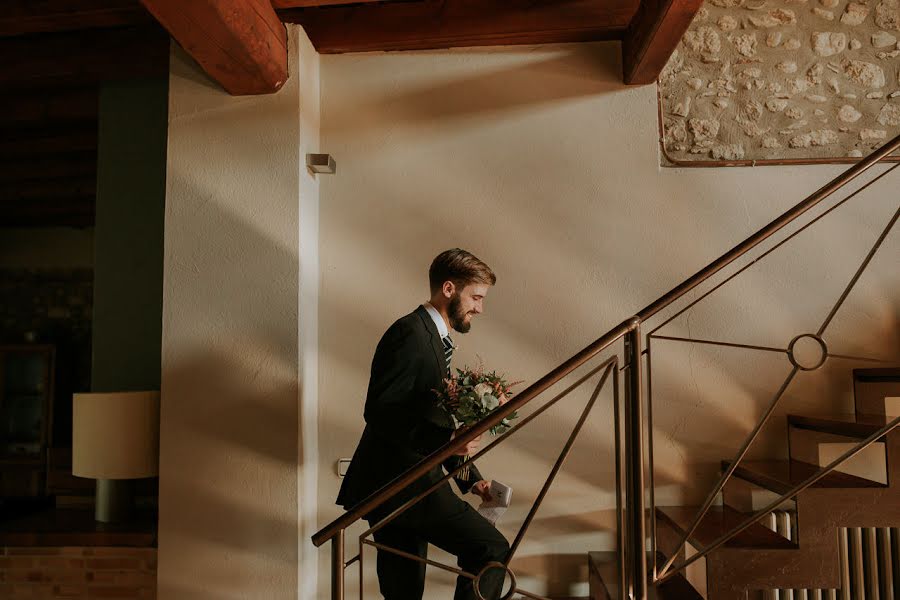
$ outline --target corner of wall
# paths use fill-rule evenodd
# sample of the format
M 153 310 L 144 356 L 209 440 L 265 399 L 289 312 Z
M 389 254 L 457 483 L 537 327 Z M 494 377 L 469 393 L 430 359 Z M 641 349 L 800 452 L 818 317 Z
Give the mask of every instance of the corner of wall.
M 313 546 L 310 539 L 317 529 L 318 516 L 318 332 L 319 262 L 319 184 L 317 177 L 305 168 L 305 154 L 320 151 L 320 87 L 319 56 L 302 27 L 288 24 L 290 58 L 297 66 L 292 75 L 299 78 L 299 187 L 298 192 L 299 220 L 298 353 L 299 398 L 298 423 L 299 449 L 298 464 L 298 520 L 300 527 L 298 542 L 298 600 L 311 600 L 316 597 L 318 585 L 318 549 Z

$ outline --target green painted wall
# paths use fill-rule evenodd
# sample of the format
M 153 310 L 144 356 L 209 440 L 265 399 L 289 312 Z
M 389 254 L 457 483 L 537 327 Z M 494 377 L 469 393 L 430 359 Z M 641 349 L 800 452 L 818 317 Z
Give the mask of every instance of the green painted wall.
M 159 390 L 160 376 L 163 252 L 165 201 L 168 82 L 166 78 L 107 83 L 101 86 L 99 106 L 98 161 L 95 234 L 95 270 L 92 354 L 92 392 Z

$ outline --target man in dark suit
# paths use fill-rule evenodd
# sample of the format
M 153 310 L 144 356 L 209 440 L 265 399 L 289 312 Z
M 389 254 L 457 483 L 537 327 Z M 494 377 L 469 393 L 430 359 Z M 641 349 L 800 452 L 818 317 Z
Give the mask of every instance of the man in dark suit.
M 472 318 L 483 311 L 483 299 L 497 278 L 487 265 L 464 250 L 452 249 L 437 255 L 428 271 L 432 299 L 392 324 L 380 341 L 374 355 L 364 412 L 366 425 L 343 482 L 336 502 L 348 510 L 450 440 L 455 430 L 452 418 L 437 404 L 436 390 L 448 375 L 453 348 L 449 327 L 460 333 L 469 332 Z M 375 542 L 425 559 L 429 542 L 457 556 L 459 568 L 476 576 L 489 561 L 505 562 L 510 544 L 496 528 L 452 491 L 448 481 L 373 534 Z M 377 553 L 377 570 L 381 592 L 386 600 L 421 600 L 424 590 L 425 564 L 381 549 Z M 445 476 L 437 466 L 366 517 L 371 526 Z M 490 485 L 472 464 L 465 479 L 458 475 L 454 478 L 462 493 L 472 492 L 486 499 L 490 497 Z M 502 568 L 491 567 L 478 580 L 478 589 L 486 600 L 499 598 L 505 574 Z M 470 600 L 478 598 L 471 579 L 459 575 L 454 600 Z M 442 465 L 448 472 L 477 450 L 477 439 Z

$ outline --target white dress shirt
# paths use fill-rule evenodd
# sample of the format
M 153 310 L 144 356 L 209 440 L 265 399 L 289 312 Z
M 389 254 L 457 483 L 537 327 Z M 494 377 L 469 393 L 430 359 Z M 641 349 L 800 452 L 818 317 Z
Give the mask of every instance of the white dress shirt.
M 423 306 L 431 317 L 435 324 L 441 338 L 447 337 L 449 333 L 446 323 L 443 318 L 437 310 L 430 302 L 425 302 Z

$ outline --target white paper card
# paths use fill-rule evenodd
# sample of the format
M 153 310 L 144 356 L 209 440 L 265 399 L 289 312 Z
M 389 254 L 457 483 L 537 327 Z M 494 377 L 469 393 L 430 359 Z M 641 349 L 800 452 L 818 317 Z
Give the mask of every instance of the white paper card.
M 512 492 L 511 488 L 493 479 L 490 486 L 491 500 L 483 500 L 478 509 L 479 514 L 485 517 L 490 523 L 495 524 L 500 517 L 504 514 L 510 505 Z

